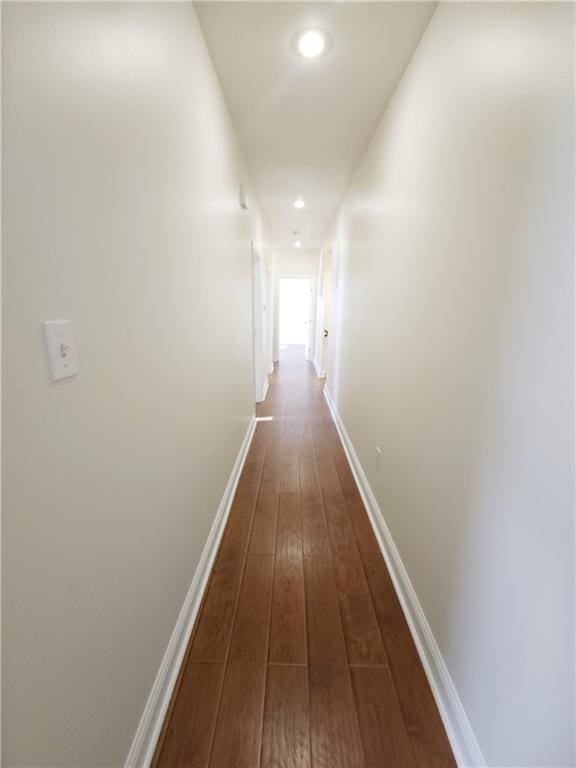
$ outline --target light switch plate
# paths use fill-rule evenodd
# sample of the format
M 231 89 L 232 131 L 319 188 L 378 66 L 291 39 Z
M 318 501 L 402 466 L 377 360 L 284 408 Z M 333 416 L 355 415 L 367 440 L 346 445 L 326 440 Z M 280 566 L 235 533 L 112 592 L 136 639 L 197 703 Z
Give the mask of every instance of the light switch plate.
M 51 369 L 52 379 L 55 381 L 74 376 L 78 374 L 78 366 L 75 346 L 73 336 L 71 322 L 67 320 L 61 320 L 57 321 L 44 321 L 44 327 L 48 353 Z

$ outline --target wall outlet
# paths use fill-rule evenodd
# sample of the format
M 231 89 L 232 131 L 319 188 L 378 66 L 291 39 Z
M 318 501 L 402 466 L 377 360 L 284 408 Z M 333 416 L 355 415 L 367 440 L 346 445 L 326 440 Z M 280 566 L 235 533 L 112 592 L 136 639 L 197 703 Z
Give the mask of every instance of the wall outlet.
M 380 470 L 381 462 L 381 450 L 379 446 L 375 446 L 375 468 L 378 472 Z

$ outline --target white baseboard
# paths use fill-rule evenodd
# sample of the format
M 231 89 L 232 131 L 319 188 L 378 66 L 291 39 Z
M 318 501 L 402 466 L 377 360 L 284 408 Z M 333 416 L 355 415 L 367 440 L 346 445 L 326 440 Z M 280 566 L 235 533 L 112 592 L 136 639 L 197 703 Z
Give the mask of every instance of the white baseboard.
M 327 374 L 327 372 L 320 368 L 318 361 L 314 358 L 313 363 L 314 367 L 319 378 L 325 378 Z
M 267 377 L 266 375 L 261 398 L 262 399 L 257 402 L 264 402 L 266 398 L 268 392 L 269 386 L 269 382 L 268 375 Z
M 388 527 L 347 432 L 328 390 L 324 388 L 324 395 L 342 441 L 350 465 L 384 557 L 430 685 L 458 765 L 462 768 L 478 768 L 487 764 L 484 758 L 447 667 Z
M 186 597 L 160 666 L 125 763 L 125 768 L 148 768 L 151 762 L 165 717 L 206 587 L 246 457 L 250 446 L 256 425 L 253 416 L 249 425 L 233 467 L 231 474 Z

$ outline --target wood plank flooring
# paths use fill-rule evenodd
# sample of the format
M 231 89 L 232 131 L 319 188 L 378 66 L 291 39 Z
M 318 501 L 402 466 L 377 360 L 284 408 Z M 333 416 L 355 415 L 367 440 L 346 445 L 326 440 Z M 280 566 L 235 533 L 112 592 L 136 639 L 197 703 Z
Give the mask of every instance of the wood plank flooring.
M 335 427 L 322 395 L 322 384 L 304 358 L 303 347 L 287 347 L 271 378 L 267 400 L 256 408 L 259 416 L 274 417 L 258 424 L 239 484 L 204 600 L 152 764 L 157 768 L 449 768 L 456 766 L 425 675 Z

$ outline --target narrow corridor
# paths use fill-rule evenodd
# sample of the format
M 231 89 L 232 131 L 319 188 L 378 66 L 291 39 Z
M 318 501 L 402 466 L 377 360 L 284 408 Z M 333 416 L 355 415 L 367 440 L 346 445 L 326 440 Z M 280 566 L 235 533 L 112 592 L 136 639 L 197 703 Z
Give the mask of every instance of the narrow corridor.
M 2 289 L 0 766 L 13 768 L 576 768 L 576 494 L 575 490 L 576 0 L 521 2 L 221 0 L 78 2 L 4 0 L 0 9 L 2 51 Z
M 258 424 L 239 484 L 211 579 L 155 757 L 156 768 L 199 767 L 358 768 L 453 766 L 454 760 L 420 661 L 323 395 L 323 385 L 305 359 L 302 346 L 288 346 L 271 378 L 267 400 L 258 407 L 258 415 L 274 418 Z

